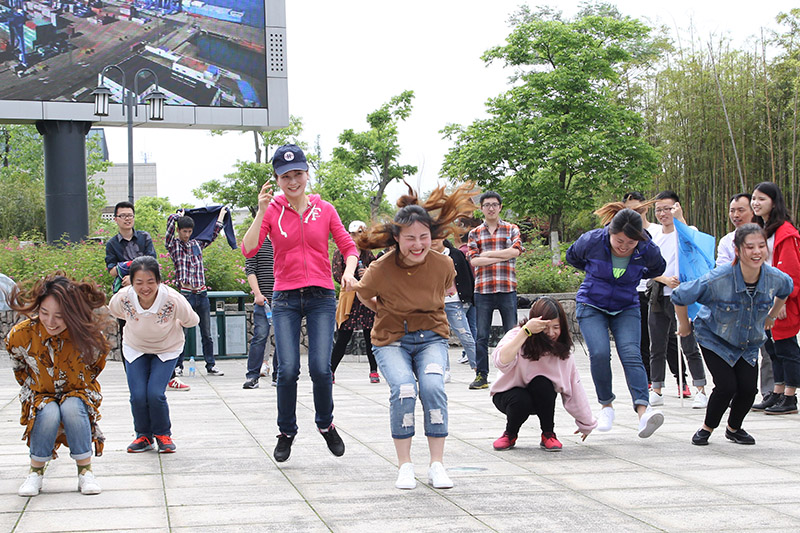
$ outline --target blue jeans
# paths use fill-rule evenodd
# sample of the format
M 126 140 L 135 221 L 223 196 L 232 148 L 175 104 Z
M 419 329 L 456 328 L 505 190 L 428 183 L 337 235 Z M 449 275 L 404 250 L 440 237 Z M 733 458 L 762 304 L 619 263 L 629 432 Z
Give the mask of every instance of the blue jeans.
M 475 342 L 470 330 L 467 314 L 467 309 L 471 308 L 470 304 L 465 304 L 460 302 L 445 303 L 445 309 L 448 321 L 450 326 L 458 338 L 467 356 L 471 368 L 476 368 L 475 346 Z M 449 370 L 449 358 L 447 367 Z
M 775 384 L 796 388 L 800 387 L 800 349 L 796 336 L 775 341 L 772 337 L 771 332 L 768 331 L 765 345 L 765 349 L 769 355 L 772 363 L 772 370 Z
M 280 354 L 278 360 L 277 398 L 279 431 L 287 435 L 295 435 L 298 429 L 296 422 L 297 386 L 300 370 L 300 335 L 302 318 L 305 317 L 308 340 L 308 360 L 309 372 L 313 385 L 313 395 L 315 407 L 315 422 L 319 429 L 327 429 L 333 421 L 333 408 L 331 362 L 331 355 L 335 325 L 335 313 L 337 304 L 334 290 L 317 287 L 307 287 L 299 289 L 273 292 L 273 322 L 275 330 L 276 352 Z
M 199 325 L 201 336 L 202 350 L 205 362 L 206 369 L 209 370 L 215 366 L 215 358 L 212 339 L 210 333 L 210 303 L 206 291 L 199 293 L 195 293 L 183 291 L 181 293 L 187 300 L 193 309 L 198 315 L 200 320 Z M 183 368 L 183 352 L 176 366 Z M 184 328 L 184 333 L 187 337 L 192 328 Z
M 171 378 L 177 359 L 162 361 L 156 354 L 144 354 L 131 362 L 125 361 L 125 366 L 130 394 L 131 409 L 134 421 L 134 427 L 137 437 L 146 436 L 152 440 L 153 435 L 171 435 L 171 424 L 165 392 L 167 384 Z
M 63 425 L 70 451 L 70 456 L 76 460 L 86 459 L 92 456 L 91 443 L 91 427 L 86 406 L 79 397 L 66 397 L 60 405 L 57 401 L 50 402 L 37 411 L 33 428 L 30 434 L 30 458 L 35 461 L 46 462 L 52 459 L 53 450 L 59 427 Z
M 639 307 L 626 310 L 614 315 L 602 311 L 584 303 L 577 303 L 576 316 L 590 356 L 590 367 L 598 400 L 601 405 L 611 404 L 616 398 L 612 390 L 611 355 L 609 329 L 614 336 L 617 352 L 623 367 L 629 391 L 635 407 L 639 405 L 649 406 L 647 375 L 641 358 L 640 347 L 641 331 Z
M 518 321 L 517 314 L 517 296 L 515 291 L 502 293 L 486 294 L 474 293 L 477 323 L 476 356 L 476 372 L 488 377 L 489 369 L 488 345 L 491 329 L 493 313 L 495 309 L 499 310 L 501 317 L 504 331 L 507 332 L 515 327 Z
M 447 357 L 447 340 L 432 331 L 422 330 L 405 334 L 401 339 L 386 346 L 372 346 L 380 370 L 390 387 L 390 420 L 392 439 L 404 439 L 413 437 L 415 433 L 414 414 L 418 392 L 423 407 L 425 435 L 429 437 L 446 437 L 448 433 L 447 397 L 444 385 L 444 368 Z
M 270 308 L 266 301 L 264 306 L 254 305 L 253 310 L 253 319 L 254 327 L 253 334 L 249 348 L 248 354 L 246 378 L 249 380 L 260 378 L 260 370 L 266 354 L 266 349 L 271 327 L 270 320 L 267 316 L 267 312 Z

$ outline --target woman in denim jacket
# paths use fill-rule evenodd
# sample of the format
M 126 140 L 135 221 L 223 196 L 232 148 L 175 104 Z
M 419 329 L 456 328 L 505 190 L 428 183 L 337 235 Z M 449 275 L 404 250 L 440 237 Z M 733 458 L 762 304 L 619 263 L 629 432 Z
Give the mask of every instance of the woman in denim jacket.
M 759 350 L 766 340 L 764 330 L 772 328 L 793 288 L 792 278 L 765 263 L 769 255 L 766 232 L 756 224 L 745 224 L 736 230 L 734 240 L 736 258 L 733 264 L 721 266 L 696 280 L 683 283 L 673 291 L 672 297 L 679 323 L 679 334 L 686 337 L 692 330 L 686 306 L 696 302 L 703 304 L 694 321 L 694 331 L 707 366 L 713 377 L 715 386 L 709 400 L 703 426 L 691 437 L 694 445 L 706 445 L 713 430 L 717 428 L 726 409 L 731 405 L 725 434 L 728 439 L 739 444 L 755 444 L 755 439 L 742 428 L 742 422 L 749 410 L 757 391 L 757 359 Z

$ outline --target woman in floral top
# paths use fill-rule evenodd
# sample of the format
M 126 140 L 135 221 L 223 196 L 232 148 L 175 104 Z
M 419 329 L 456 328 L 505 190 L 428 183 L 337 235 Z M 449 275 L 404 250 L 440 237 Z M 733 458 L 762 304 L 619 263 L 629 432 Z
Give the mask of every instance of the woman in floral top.
M 6 337 L 6 348 L 10 355 L 15 376 L 21 387 L 19 397 L 22 405 L 21 424 L 25 426 L 23 437 L 30 449 L 31 466 L 29 474 L 17 493 L 25 497 L 38 495 L 42 487 L 43 475 L 46 463 L 57 456 L 54 450 L 62 444 L 67 445 L 78 466 L 78 490 L 84 494 L 99 494 L 101 490 L 91 470 L 92 442 L 97 456 L 102 454 L 104 438 L 97 424 L 102 396 L 97 377 L 104 367 L 110 346 L 102 333 L 108 319 L 93 311 L 105 305 L 105 294 L 93 283 L 75 281 L 56 273 L 38 281 L 28 290 L 13 289 L 9 301 L 10 308 L 29 317 L 15 326 Z

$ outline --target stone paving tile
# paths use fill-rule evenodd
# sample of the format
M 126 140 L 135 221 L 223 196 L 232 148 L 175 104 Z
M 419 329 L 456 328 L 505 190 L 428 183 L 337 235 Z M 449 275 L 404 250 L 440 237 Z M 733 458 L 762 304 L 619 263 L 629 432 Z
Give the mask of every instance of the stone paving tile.
M 439 517 L 433 516 L 422 519 L 399 517 L 395 517 L 393 513 L 384 513 L 383 517 L 372 519 L 363 519 L 359 514 L 350 519 L 333 521 L 328 523 L 332 531 L 346 533 L 372 533 L 378 531 L 382 533 L 402 533 L 413 531 L 422 533 L 446 531 L 450 533 L 464 533 L 493 531 L 490 527 L 476 518 L 467 516 L 455 517 Z
M 210 532 L 221 526 L 238 526 L 249 525 L 251 529 L 256 525 L 263 527 L 268 524 L 270 529 L 275 525 L 284 524 L 288 526 L 294 526 L 299 521 L 314 522 L 319 520 L 313 509 L 304 503 L 289 505 L 261 503 L 242 503 L 226 501 L 223 505 L 205 505 L 169 506 L 170 526 L 174 528 L 187 527 L 200 527 Z
M 28 511 L 24 512 L 14 533 L 32 533 L 36 532 L 49 533 L 55 531 L 65 532 L 82 531 L 91 531 L 112 528 L 116 525 L 135 530 L 158 529 L 164 529 L 168 528 L 165 507 L 135 508 L 121 507 L 111 511 L 104 509 Z

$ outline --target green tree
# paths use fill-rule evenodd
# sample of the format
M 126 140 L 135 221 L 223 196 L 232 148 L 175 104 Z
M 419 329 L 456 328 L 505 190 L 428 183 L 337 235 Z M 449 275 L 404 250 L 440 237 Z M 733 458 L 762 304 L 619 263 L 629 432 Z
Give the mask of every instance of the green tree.
M 334 205 L 343 223 L 347 225 L 349 221 L 355 220 L 370 221 L 369 192 L 367 185 L 352 170 L 336 160 L 328 162 L 322 162 L 316 174 L 318 184 L 314 191 L 327 201 Z
M 345 130 L 338 139 L 343 146 L 334 148 L 333 155 L 334 160 L 343 164 L 358 176 L 372 175 L 370 190 L 374 192 L 369 201 L 371 218 L 375 218 L 380 211 L 385 189 L 392 181 L 401 180 L 417 172 L 417 166 L 399 164 L 400 150 L 398 138 L 398 122 L 408 119 L 412 108 L 413 91 L 408 90 L 395 97 L 375 111 L 367 115 L 368 131 L 356 132 L 352 129 Z
M 547 8 L 534 13 L 523 7 L 512 19 L 512 30 L 504 45 L 490 49 L 482 56 L 485 62 L 503 61 L 506 66 L 514 68 L 510 89 L 487 103 L 489 118 L 478 120 L 469 126 L 449 125 L 441 132 L 455 144 L 445 157 L 442 174 L 455 182 L 470 178 L 484 187 L 497 190 L 507 197 L 506 203 L 521 215 L 543 214 L 549 217 L 551 231 L 562 230 L 563 216 L 594 207 L 599 190 L 617 196 L 626 190 L 646 187 L 657 170 L 658 152 L 641 137 L 644 121 L 640 114 L 625 105 L 620 73 L 635 64 L 640 65 L 654 59 L 657 49 L 650 36 L 650 29 L 639 21 L 619 15 L 614 8 L 602 5 L 587 7 L 572 20 L 562 20 L 560 13 Z
M 158 197 L 143 197 L 136 201 L 135 206 L 135 229 L 146 231 L 151 234 L 153 240 L 160 240 L 165 234 L 167 218 L 179 208 L 167 200 L 169 199 Z

